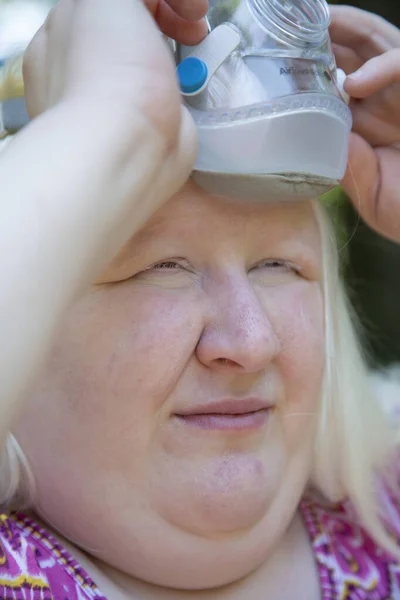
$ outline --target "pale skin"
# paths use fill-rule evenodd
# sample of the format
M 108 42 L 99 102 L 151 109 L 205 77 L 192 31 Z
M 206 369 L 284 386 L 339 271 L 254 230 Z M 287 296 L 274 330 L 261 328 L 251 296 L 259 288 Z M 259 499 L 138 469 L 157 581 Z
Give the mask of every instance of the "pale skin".
M 323 329 L 318 230 L 308 203 L 284 207 L 233 203 L 209 196 L 190 184 L 158 212 L 102 277 L 103 283 L 92 288 L 70 314 L 52 351 L 49 366 L 32 393 L 16 434 L 36 473 L 38 508 L 43 517 L 82 547 L 100 549 L 93 554 L 99 559 L 127 571 L 135 561 L 135 577 L 170 587 L 215 587 L 247 574 L 270 553 L 291 519 L 310 472 L 314 425 L 323 368 Z M 274 409 L 267 423 L 253 431 L 216 433 L 188 426 L 175 417 L 199 404 L 227 398 L 263 398 L 274 403 Z M 109 521 L 119 546 L 108 553 L 110 530 L 98 527 L 98 520 Z M 77 516 L 73 499 L 86 487 Z M 68 478 L 68 494 L 59 486 Z
M 31 115 L 40 115 L 1 157 L 0 172 L 5 202 L 1 224 L 2 265 L 1 324 L 8 351 L 1 364 L 2 395 L 0 413 L 3 435 L 12 427 L 32 466 L 37 484 L 35 510 L 48 526 L 71 542 L 65 542 L 111 599 L 222 598 L 258 600 L 269 597 L 314 599 L 321 594 L 312 554 L 297 508 L 309 478 L 314 427 L 324 362 L 324 345 L 319 231 L 310 203 L 256 205 L 209 196 L 187 180 L 195 155 L 195 128 L 180 105 L 172 64 L 151 16 L 139 1 L 120 0 L 112 6 L 105 0 L 62 0 L 28 53 L 25 71 Z M 344 184 L 361 213 L 377 230 L 400 242 L 398 193 L 399 93 L 399 31 L 371 15 L 362 13 L 348 21 L 346 9 L 333 8 L 332 39 L 337 45 L 338 64 L 348 72 L 363 66 L 364 77 L 346 80 L 346 90 L 364 100 L 354 105 L 355 127 L 349 160 L 359 187 L 361 203 L 348 174 Z M 179 416 L 200 401 L 263 397 L 273 405 L 263 425 L 246 432 L 212 432 L 191 426 Z M 161 29 L 169 35 L 194 44 L 204 33 L 205 2 L 147 3 Z M 111 126 L 102 118 L 117 101 L 120 108 Z M 104 91 L 104 72 L 110 83 Z M 383 179 L 378 186 L 378 165 Z

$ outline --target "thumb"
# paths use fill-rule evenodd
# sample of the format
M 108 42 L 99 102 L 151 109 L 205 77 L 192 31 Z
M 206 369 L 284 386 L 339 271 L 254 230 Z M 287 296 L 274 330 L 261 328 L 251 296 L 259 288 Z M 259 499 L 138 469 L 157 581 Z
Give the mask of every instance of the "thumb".
M 349 141 L 349 155 L 347 169 L 344 177 L 341 183 L 343 189 L 362 218 L 371 226 L 377 228 L 376 200 L 379 184 L 380 177 L 378 160 L 372 147 L 360 136 L 352 131 Z

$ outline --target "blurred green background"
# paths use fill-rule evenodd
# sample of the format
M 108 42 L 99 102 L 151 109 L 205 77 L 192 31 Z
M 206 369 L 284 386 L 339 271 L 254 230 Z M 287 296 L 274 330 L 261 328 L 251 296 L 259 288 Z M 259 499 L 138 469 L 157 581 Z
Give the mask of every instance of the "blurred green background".
M 399 316 L 400 298 L 400 246 L 395 245 L 372 232 L 357 216 L 345 198 L 341 196 L 334 207 L 346 221 L 349 242 L 340 241 L 346 245 L 343 255 L 346 259 L 346 281 L 351 298 L 361 321 L 364 333 L 363 342 L 372 365 L 381 366 L 400 361 L 400 320 Z M 0 0 L 0 58 L 19 49 L 23 49 L 44 20 L 50 7 L 57 0 Z M 342 2 L 338 0 L 338 4 L 352 4 L 380 15 L 400 28 L 400 0 L 355 0 L 351 2 Z M 336 190 L 333 194 L 334 198 L 338 199 L 340 191 Z

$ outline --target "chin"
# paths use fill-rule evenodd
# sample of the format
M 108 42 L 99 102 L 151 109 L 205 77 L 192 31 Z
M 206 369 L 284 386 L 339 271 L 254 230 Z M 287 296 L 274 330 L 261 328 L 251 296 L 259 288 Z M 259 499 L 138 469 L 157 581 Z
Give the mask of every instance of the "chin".
M 262 520 L 274 498 L 280 485 L 280 481 L 285 470 L 285 454 L 273 452 L 268 455 L 236 452 L 231 452 L 196 462 L 195 469 L 182 461 L 181 468 L 175 470 L 175 476 L 165 477 L 159 482 L 163 488 L 158 495 L 160 501 L 158 511 L 167 522 L 186 531 L 205 538 L 213 538 L 220 535 L 232 535 L 245 530 L 250 530 Z
M 168 559 L 160 553 L 164 567 L 157 575 L 159 585 L 180 589 L 208 589 L 222 587 L 244 578 L 261 566 L 275 550 L 284 537 L 297 510 L 307 477 L 305 465 L 301 473 L 296 472 L 291 461 L 283 469 L 281 463 L 275 463 L 275 468 L 268 462 L 261 463 L 257 460 L 251 463 L 241 459 L 239 468 L 232 458 L 220 466 L 230 482 L 217 481 L 215 486 L 199 485 L 197 498 L 187 503 L 186 510 L 181 512 L 175 523 L 168 522 L 167 527 L 170 531 Z M 177 543 L 175 558 L 171 540 Z

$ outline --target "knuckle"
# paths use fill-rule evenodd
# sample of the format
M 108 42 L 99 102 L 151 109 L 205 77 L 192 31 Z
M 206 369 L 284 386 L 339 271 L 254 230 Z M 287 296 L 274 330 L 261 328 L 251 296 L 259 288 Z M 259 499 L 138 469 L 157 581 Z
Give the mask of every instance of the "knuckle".
M 43 25 L 44 32 L 45 31 L 48 35 L 54 29 L 57 18 L 57 13 L 60 9 L 60 6 L 63 4 L 63 0 L 59 0 L 61 1 L 54 7 L 50 10 Z
M 29 78 L 31 74 L 33 69 L 34 59 L 34 52 L 30 46 L 26 51 L 23 58 L 22 68 L 23 76 L 25 80 Z
M 31 41 L 25 51 L 23 59 L 23 65 L 24 75 L 28 75 L 36 66 L 38 61 L 38 57 L 42 55 L 46 44 L 46 33 L 43 25 Z

